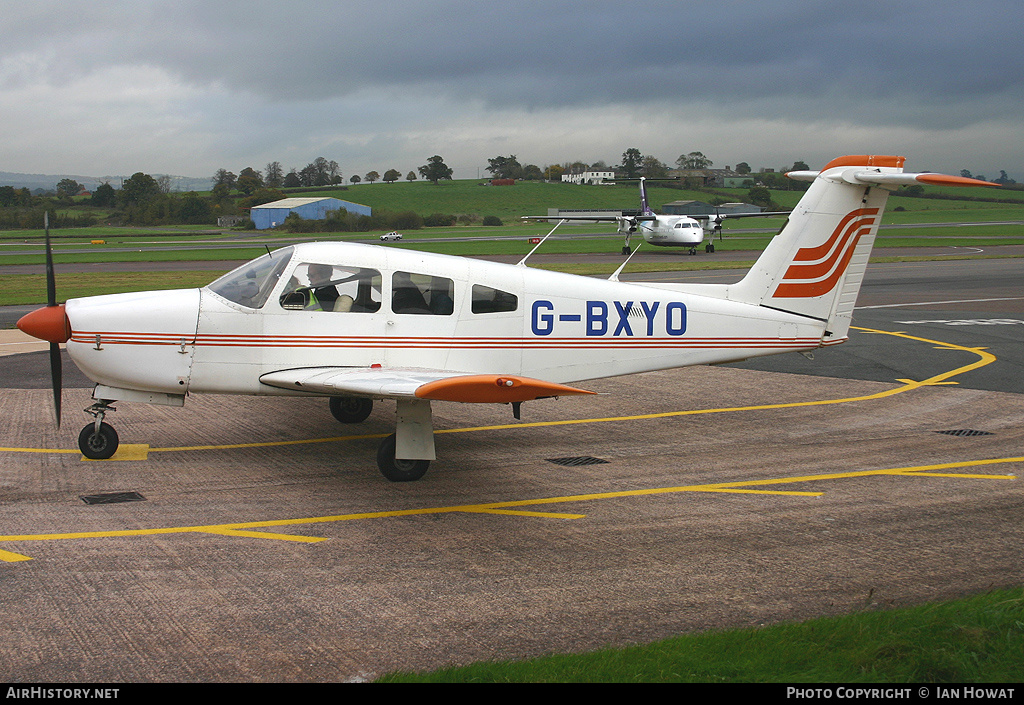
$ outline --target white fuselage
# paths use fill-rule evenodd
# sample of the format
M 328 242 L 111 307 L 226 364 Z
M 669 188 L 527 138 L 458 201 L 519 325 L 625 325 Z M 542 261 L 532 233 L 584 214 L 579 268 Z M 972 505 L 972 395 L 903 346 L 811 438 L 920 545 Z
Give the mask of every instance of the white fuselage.
M 262 375 L 283 370 L 323 366 L 363 368 L 419 368 L 469 373 L 508 373 L 563 383 L 694 364 L 718 363 L 775 353 L 813 349 L 821 345 L 822 325 L 816 321 L 744 303 L 701 295 L 699 286 L 680 290 L 601 280 L 475 260 L 349 243 L 299 244 L 250 263 L 205 288 L 72 299 L 66 306 L 73 333 L 66 348 L 84 374 L 105 387 L 161 393 L 296 394 L 259 383 Z M 287 307 L 284 298 L 310 263 L 333 265 L 336 279 L 355 271 L 347 285 L 356 301 L 337 311 Z M 421 309 L 404 309 L 398 302 L 407 273 L 419 283 L 416 295 L 427 297 Z M 231 278 L 248 286 L 246 297 L 265 287 L 259 308 L 221 282 Z M 273 278 L 259 279 L 251 274 L 277 257 Z M 368 286 L 357 294 L 354 277 L 361 276 Z M 357 304 L 365 294 L 373 311 Z
M 702 244 L 705 238 L 705 232 L 700 222 L 692 218 L 684 216 L 657 216 L 657 220 L 638 222 L 638 230 L 647 242 L 653 245 L 683 247 L 694 248 Z

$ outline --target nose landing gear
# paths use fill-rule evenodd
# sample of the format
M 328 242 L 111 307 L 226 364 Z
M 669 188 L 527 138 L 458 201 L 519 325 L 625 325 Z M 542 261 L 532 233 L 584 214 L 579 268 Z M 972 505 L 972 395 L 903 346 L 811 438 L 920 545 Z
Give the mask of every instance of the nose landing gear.
M 119 445 L 118 435 L 112 426 L 104 422 L 106 412 L 116 410 L 108 400 L 101 400 L 84 410 L 95 418 L 94 422 L 86 425 L 80 433 L 78 441 L 80 450 L 86 458 L 97 460 L 108 459 L 114 455 Z

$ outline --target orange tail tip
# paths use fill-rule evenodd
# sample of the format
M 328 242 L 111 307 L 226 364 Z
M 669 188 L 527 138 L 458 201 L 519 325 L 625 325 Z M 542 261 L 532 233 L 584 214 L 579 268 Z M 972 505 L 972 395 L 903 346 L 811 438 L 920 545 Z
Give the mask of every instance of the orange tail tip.
M 65 306 L 61 304 L 56 306 L 47 306 L 31 312 L 19 319 L 16 325 L 23 332 L 36 338 L 53 343 L 64 343 L 71 337 L 71 327 L 65 311 Z
M 430 400 L 487 403 L 503 403 L 529 401 L 544 397 L 586 394 L 594 394 L 588 391 L 560 384 L 511 375 L 467 375 L 439 380 L 422 385 L 415 392 L 417 397 Z
M 906 158 L 901 156 L 879 155 L 851 155 L 834 159 L 825 166 L 823 171 L 836 167 L 847 166 L 882 167 L 901 168 L 905 165 Z

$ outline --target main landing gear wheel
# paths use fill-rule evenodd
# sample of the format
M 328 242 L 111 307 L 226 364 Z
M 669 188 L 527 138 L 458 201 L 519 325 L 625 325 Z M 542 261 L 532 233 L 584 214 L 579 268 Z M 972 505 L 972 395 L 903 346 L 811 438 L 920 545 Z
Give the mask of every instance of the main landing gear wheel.
M 715 252 L 715 246 L 712 244 L 707 244 L 705 247 L 705 251 L 710 254 Z
M 332 414 L 339 422 L 346 423 L 359 423 L 367 419 L 372 410 L 373 404 L 372 399 L 353 397 L 331 397 L 329 401 L 330 410 Z
M 623 246 L 621 250 L 621 254 L 624 255 L 630 255 L 632 251 L 630 246 Z
M 108 459 L 114 455 L 119 445 L 118 435 L 112 426 L 101 422 L 97 431 L 95 423 L 91 423 L 85 426 L 79 434 L 79 449 L 86 458 L 96 460 Z
M 382 441 L 378 449 L 377 458 L 378 467 L 383 475 L 392 482 L 405 482 L 419 480 L 426 472 L 430 464 L 430 460 L 408 460 L 395 458 L 396 446 L 396 434 L 392 434 Z

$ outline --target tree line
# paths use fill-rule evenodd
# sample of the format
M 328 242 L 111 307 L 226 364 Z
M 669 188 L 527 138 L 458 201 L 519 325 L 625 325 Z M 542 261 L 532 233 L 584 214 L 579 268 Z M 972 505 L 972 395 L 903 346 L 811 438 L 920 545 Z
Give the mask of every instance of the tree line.
M 280 161 L 267 163 L 264 172 L 247 166 L 237 175 L 226 169 L 218 169 L 212 178 L 214 195 L 225 195 L 236 189 L 249 197 L 262 189 L 312 188 L 327 186 L 339 186 L 343 184 L 343 175 L 338 162 L 318 157 L 301 169 L 293 168 L 285 174 Z M 442 157 L 435 155 L 428 159 L 426 164 L 406 173 L 405 180 L 416 181 L 418 172 L 421 177 L 434 183 L 446 179 L 451 180 L 453 171 L 444 162 Z M 365 176 L 353 175 L 349 178 L 350 184 L 365 181 L 372 183 L 381 180 L 389 184 L 403 178 L 399 170 L 393 168 L 385 171 L 383 178 L 377 170 L 370 170 Z
M 344 187 L 339 163 L 319 156 L 303 168 L 284 172 L 281 162 L 269 162 L 263 171 L 247 166 L 236 175 L 226 169 L 217 169 L 209 197 L 194 192 L 171 193 L 169 176 L 154 177 L 139 171 L 123 181 L 120 190 L 105 182 L 83 199 L 84 186 L 71 178 L 62 179 L 51 193 L 34 196 L 27 187 L 0 186 L 0 229 L 42 228 L 43 212 L 49 209 L 54 227 L 83 227 L 102 222 L 137 225 L 180 224 L 214 225 L 220 215 L 236 215 L 257 205 L 285 198 L 284 188 Z M 671 168 L 653 155 L 644 155 L 637 147 L 624 150 L 618 164 L 571 162 L 541 168 L 534 164 L 521 165 L 516 155 L 489 157 L 487 170 L 494 179 L 560 181 L 563 174 L 590 171 L 612 171 L 616 178 L 665 178 Z M 771 205 L 769 190 L 805 189 L 807 184 L 784 178 L 785 171 L 809 170 L 807 163 L 797 159 L 790 167 L 754 173 L 747 162 L 739 162 L 732 171 L 751 177 L 743 185 L 750 189 L 748 200 L 759 205 Z M 714 162 L 698 150 L 679 155 L 674 164 L 685 175 L 676 187 L 698 190 L 704 185 L 698 177 L 686 177 L 685 172 L 712 168 Z M 440 155 L 434 155 L 423 165 L 406 173 L 405 180 L 414 181 L 418 176 L 433 183 L 452 179 L 453 172 Z M 401 171 L 389 168 L 382 177 L 377 171 L 349 178 L 351 183 L 400 180 Z M 396 220 L 385 225 L 410 229 L 418 227 L 406 213 L 388 216 Z M 1011 189 L 1022 188 L 1002 170 L 995 182 Z M 352 223 L 351 219 L 345 223 L 353 229 L 374 229 L 369 222 Z M 923 189 L 912 186 L 900 191 L 906 195 L 921 196 Z M 75 206 L 95 207 L 96 213 L 62 210 Z M 436 214 L 425 218 L 427 227 L 439 220 Z M 973 176 L 965 168 L 960 175 Z

